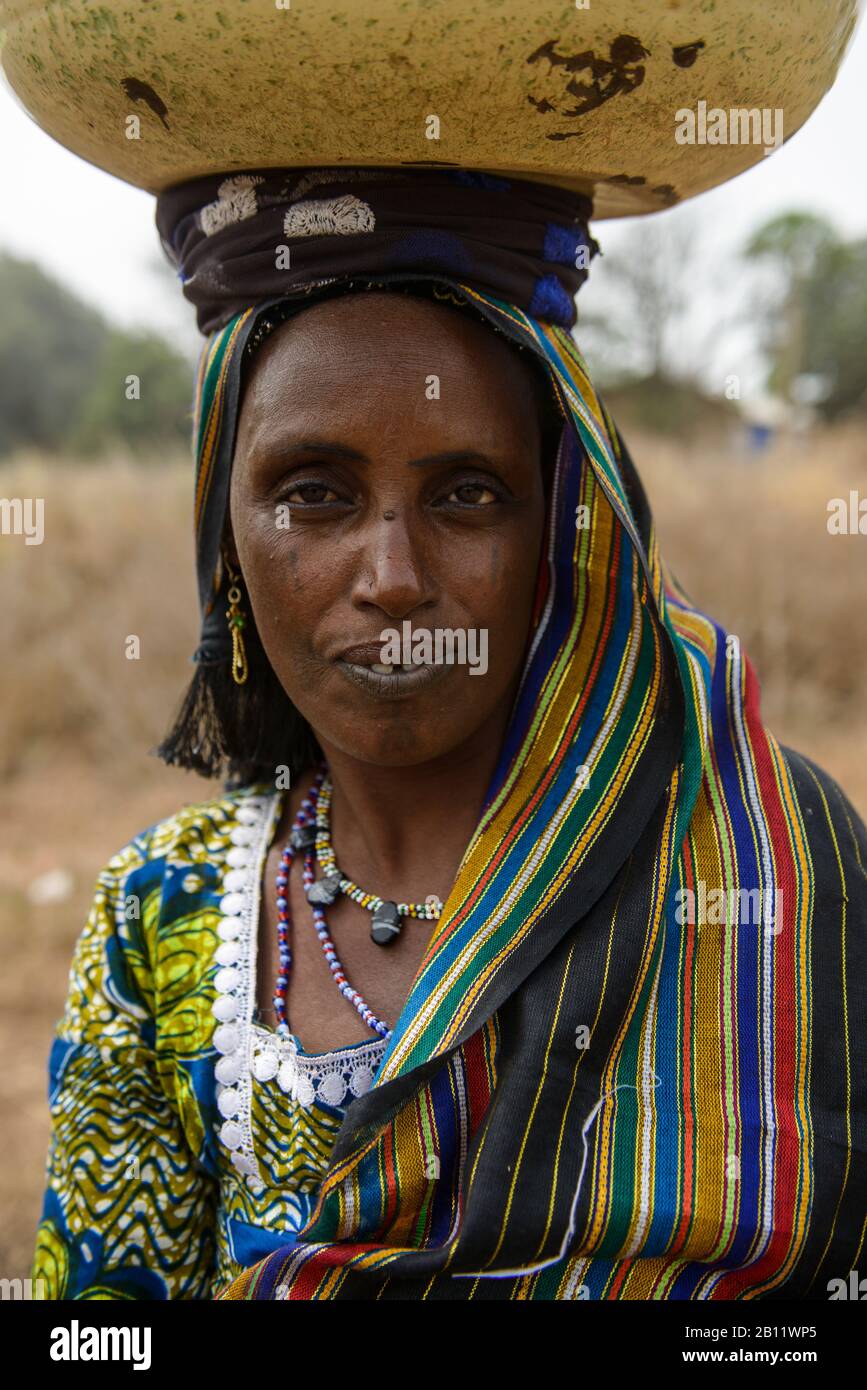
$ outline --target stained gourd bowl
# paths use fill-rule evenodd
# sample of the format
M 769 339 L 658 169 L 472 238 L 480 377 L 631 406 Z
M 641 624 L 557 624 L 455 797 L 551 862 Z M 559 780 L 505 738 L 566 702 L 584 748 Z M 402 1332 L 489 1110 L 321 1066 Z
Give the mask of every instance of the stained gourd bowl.
M 130 183 L 155 192 L 196 175 L 289 165 L 456 165 L 567 185 L 592 195 L 597 218 L 642 213 L 673 205 L 725 181 L 761 160 L 797 131 L 832 84 L 857 21 L 860 0 L 560 0 L 164 0 L 0 0 L 0 66 L 9 86 L 38 125 L 74 153 Z

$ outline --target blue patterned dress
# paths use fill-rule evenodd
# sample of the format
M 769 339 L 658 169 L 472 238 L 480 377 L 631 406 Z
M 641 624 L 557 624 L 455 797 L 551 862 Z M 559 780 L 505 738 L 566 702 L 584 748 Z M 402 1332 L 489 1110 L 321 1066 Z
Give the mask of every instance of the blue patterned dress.
M 255 1019 L 256 946 L 262 873 L 286 794 L 260 785 L 194 805 L 142 832 L 112 858 L 99 877 L 94 901 L 73 957 L 67 1002 L 51 1049 L 49 1094 L 52 1124 L 44 1204 L 32 1272 L 37 1296 L 50 1299 L 207 1299 L 250 1264 L 291 1239 L 310 1216 L 335 1138 L 350 1102 L 370 1088 L 387 1042 L 378 1038 L 326 1053 L 307 1054 L 294 1037 L 283 1039 Z

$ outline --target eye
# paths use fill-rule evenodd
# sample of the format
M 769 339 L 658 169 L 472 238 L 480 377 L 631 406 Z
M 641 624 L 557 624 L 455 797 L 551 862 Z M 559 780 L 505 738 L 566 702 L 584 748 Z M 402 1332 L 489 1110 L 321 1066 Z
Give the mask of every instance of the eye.
M 458 505 L 475 506 L 481 505 L 488 506 L 500 500 L 498 496 L 488 484 L 480 481 L 460 483 L 452 491 L 446 500 L 450 502 L 453 498 L 457 498 Z
M 297 505 L 300 497 L 300 505 L 314 506 L 323 504 L 331 500 L 340 500 L 335 492 L 323 482 L 317 481 L 303 481 L 293 485 L 284 495 L 283 500 L 290 504 Z

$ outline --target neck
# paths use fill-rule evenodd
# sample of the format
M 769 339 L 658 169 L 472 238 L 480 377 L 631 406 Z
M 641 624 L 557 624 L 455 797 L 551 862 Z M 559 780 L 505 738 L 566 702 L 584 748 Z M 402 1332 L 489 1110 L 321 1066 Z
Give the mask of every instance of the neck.
M 362 763 L 320 738 L 333 786 L 331 809 L 331 837 L 336 859 L 343 872 L 386 899 L 422 901 L 429 892 L 447 899 L 465 851 L 477 826 L 508 723 L 508 710 L 503 717 L 492 719 L 464 745 L 445 756 L 421 764 L 393 767 Z

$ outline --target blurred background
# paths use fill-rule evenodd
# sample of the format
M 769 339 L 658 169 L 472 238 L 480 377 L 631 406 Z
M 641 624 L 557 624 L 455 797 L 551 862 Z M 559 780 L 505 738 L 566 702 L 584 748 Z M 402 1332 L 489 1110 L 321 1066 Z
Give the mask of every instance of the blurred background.
M 0 1275 L 27 1275 L 41 1199 L 48 1130 L 46 1067 L 52 1032 L 63 1006 L 70 958 L 102 864 L 134 834 L 189 801 L 218 794 L 220 786 L 165 767 L 152 755 L 187 684 L 198 629 L 192 544 L 190 425 L 196 334 L 192 312 L 158 246 L 152 199 L 83 163 L 44 137 L 0 87 L 0 498 L 44 498 L 45 542 L 27 546 L 22 535 L 0 534 L 2 713 L 0 724 L 0 929 L 7 967 L 0 978 L 3 1078 L 8 1123 L 0 1167 Z M 580 297 L 577 336 L 644 479 L 668 564 L 698 605 L 739 635 L 761 679 L 765 720 L 777 737 L 825 766 L 867 818 L 867 534 L 829 534 L 829 503 L 867 499 L 867 200 L 863 148 L 867 29 L 862 26 L 836 85 L 807 126 L 761 165 L 678 211 L 594 226 L 603 250 Z M 139 660 L 126 658 L 130 636 L 140 640 Z M 140 379 L 140 399 L 128 399 L 129 376 Z

